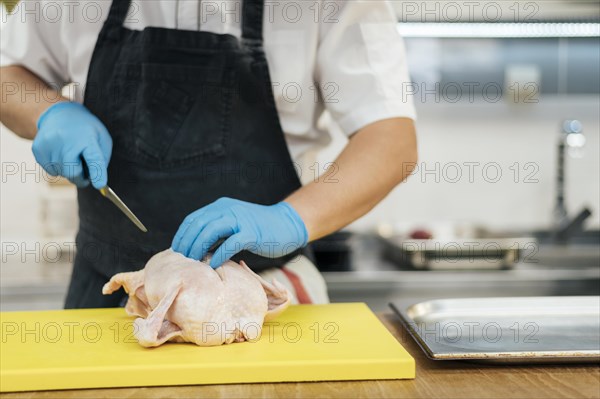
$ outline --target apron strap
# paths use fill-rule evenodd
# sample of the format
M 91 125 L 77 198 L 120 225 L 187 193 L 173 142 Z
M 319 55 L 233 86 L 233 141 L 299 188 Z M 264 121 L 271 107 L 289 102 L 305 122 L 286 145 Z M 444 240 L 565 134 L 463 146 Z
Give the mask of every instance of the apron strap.
M 242 8 L 242 38 L 262 42 L 263 18 L 263 12 L 264 0 L 242 0 L 243 3 Z
M 117 26 L 122 26 L 124 23 L 128 13 L 131 1 L 132 0 L 113 0 L 111 4 L 110 10 L 107 19 L 106 23 L 110 25 Z

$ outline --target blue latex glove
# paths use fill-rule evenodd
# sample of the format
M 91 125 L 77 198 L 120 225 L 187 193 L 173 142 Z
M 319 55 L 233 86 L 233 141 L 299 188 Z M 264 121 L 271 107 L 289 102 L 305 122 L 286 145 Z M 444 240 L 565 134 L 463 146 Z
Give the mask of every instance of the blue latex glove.
M 110 159 L 112 148 L 112 139 L 106 128 L 101 121 L 82 105 L 74 102 L 59 102 L 49 107 L 40 117 L 37 124 L 38 131 L 31 147 L 36 160 L 49 175 L 56 176 L 61 175 L 81 188 L 89 185 L 91 180 L 93 186 L 97 189 L 107 186 L 107 167 Z M 84 158 L 89 170 L 89 178 L 85 178 L 80 156 Z
M 306 245 L 308 240 L 308 234 L 304 223 L 296 211 L 288 204 L 284 202 L 269 206 L 259 205 L 238 200 L 224 197 L 188 215 L 179 228 L 173 240 L 172 245 L 173 250 L 193 259 L 202 259 L 207 253 L 209 248 L 221 238 L 229 237 L 217 248 L 210 261 L 210 267 L 216 268 L 242 250 L 246 250 L 259 255 L 272 258 L 283 256 Z

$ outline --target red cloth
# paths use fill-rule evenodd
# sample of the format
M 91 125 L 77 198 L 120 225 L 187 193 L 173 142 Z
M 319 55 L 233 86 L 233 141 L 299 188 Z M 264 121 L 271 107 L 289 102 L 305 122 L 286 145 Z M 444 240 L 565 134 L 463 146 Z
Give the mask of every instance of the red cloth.
M 286 276 L 292 285 L 295 291 L 297 299 L 300 304 L 311 304 L 312 300 L 306 291 L 302 282 L 298 275 L 285 267 L 281 268 L 281 270 Z

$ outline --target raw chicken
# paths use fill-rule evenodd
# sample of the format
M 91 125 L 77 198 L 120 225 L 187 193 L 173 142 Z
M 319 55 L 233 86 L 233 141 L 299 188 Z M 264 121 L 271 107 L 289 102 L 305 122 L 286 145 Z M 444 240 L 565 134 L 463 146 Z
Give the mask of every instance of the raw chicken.
M 125 309 L 129 315 L 139 316 L 134 323 L 134 334 L 142 346 L 149 347 L 159 346 L 167 341 L 190 342 L 203 346 L 211 346 L 258 339 L 261 335 L 263 322 L 271 320 L 286 309 L 290 302 L 290 294 L 284 286 L 275 280 L 269 283 L 253 272 L 243 261 L 239 264 L 232 261 L 227 262 L 217 269 L 213 269 L 206 263 L 194 260 L 168 249 L 153 256 L 142 270 L 114 275 L 104 286 L 102 291 L 105 295 L 110 294 L 123 287 L 129 296 Z

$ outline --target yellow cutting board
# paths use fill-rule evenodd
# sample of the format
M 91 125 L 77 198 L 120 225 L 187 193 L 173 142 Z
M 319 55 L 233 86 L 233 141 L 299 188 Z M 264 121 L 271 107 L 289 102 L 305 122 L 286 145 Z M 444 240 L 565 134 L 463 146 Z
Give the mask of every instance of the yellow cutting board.
M 0 317 L 2 331 L 0 346 L 0 392 L 112 387 L 301 381 L 391 379 L 415 378 L 415 361 L 381 323 L 364 303 L 345 303 L 324 305 L 293 305 L 274 321 L 265 324 L 261 338 L 255 341 L 212 347 L 200 347 L 193 344 L 171 343 L 152 349 L 142 348 L 133 337 L 132 317 L 127 316 L 122 308 L 19 312 L 1 312 Z

